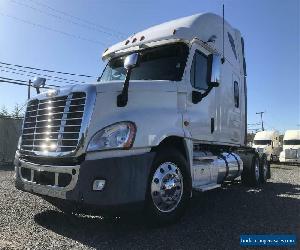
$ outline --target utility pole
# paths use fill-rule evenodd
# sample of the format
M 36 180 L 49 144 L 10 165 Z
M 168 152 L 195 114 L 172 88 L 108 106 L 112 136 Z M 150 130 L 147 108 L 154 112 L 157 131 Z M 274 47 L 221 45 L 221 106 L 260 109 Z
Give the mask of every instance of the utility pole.
M 261 119 L 262 131 L 264 131 L 264 129 L 263 118 L 262 118 L 264 113 L 266 112 L 256 112 L 256 114 L 259 114 Z
M 31 80 L 29 80 L 28 89 L 28 101 L 30 98 L 30 92 L 31 84 L 32 84 Z

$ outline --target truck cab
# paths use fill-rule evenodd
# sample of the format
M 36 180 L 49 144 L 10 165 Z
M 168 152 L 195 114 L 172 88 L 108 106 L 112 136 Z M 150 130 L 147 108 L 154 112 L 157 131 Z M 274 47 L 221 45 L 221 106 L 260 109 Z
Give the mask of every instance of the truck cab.
M 259 131 L 261 132 L 257 132 L 254 138 L 252 147 L 256 149 L 258 153 L 265 153 L 267 156 L 268 161 L 278 161 L 279 159 L 279 155 L 282 150 L 282 148 L 279 141 L 279 133 L 276 131 Z
M 241 175 L 244 183 L 255 185 L 265 182 L 269 171 L 265 157 L 259 158 L 255 150 L 246 147 L 246 109 L 247 102 L 246 79 L 246 66 L 244 52 L 244 42 L 239 31 L 215 14 L 207 13 L 190 16 L 155 26 L 131 36 L 127 39 L 105 50 L 101 57 L 108 62 L 97 82 L 89 84 L 67 86 L 42 93 L 28 101 L 22 136 L 16 154 L 16 188 L 39 195 L 64 211 L 65 204 L 70 203 L 72 211 L 79 207 L 92 207 L 99 211 L 131 206 L 143 208 L 152 219 L 163 222 L 170 222 L 182 215 L 188 201 L 194 191 L 204 191 L 220 187 L 225 181 L 232 181 Z
M 283 150 L 280 154 L 280 162 L 284 163 L 288 162 L 289 163 L 300 163 L 300 130 L 287 130 L 284 135 L 283 142 Z

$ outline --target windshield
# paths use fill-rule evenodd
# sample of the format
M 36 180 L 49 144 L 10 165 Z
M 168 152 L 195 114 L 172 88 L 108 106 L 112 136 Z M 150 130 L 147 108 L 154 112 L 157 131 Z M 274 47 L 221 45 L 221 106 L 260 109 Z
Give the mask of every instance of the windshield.
M 296 139 L 294 140 L 284 140 L 284 145 L 300 145 L 300 140 Z
M 183 43 L 175 43 L 177 44 L 165 45 L 154 48 L 147 49 L 140 51 L 139 64 L 136 68 L 133 68 L 131 73 L 130 80 L 161 80 L 180 81 L 182 77 L 186 62 L 188 53 L 188 46 Z M 124 60 L 127 55 L 124 56 L 112 59 L 107 65 L 103 72 L 101 77 L 99 80 L 100 82 L 119 81 L 125 81 L 126 71 L 123 65 L 124 64 Z
M 257 145 L 271 145 L 271 140 L 254 140 L 254 144 Z

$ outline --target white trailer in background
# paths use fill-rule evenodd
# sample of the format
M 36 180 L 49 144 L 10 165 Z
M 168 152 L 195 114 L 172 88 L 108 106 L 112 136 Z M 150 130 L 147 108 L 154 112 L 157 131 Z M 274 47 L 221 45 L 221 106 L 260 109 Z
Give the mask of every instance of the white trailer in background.
M 284 135 L 283 142 L 283 150 L 280 154 L 280 159 L 279 157 L 280 162 L 299 163 L 300 163 L 300 130 L 287 130 Z
M 279 140 L 279 133 L 276 131 L 261 131 L 257 133 L 256 134 L 253 141 L 252 147 L 256 149 L 258 153 L 265 153 L 267 156 L 268 161 L 278 161 L 280 153 L 282 150 Z

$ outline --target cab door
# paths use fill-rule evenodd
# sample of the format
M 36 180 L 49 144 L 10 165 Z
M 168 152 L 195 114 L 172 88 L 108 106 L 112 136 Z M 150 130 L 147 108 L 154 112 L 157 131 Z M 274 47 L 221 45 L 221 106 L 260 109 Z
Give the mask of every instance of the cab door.
M 232 103 L 231 122 L 230 127 L 232 128 L 231 139 L 234 143 L 239 143 L 241 140 L 241 102 L 240 98 L 241 94 L 241 89 L 240 78 L 235 74 L 233 74 L 232 91 Z
M 191 136 L 194 141 L 214 141 L 215 128 L 217 123 L 216 118 L 215 88 L 211 89 L 207 96 L 203 97 L 203 99 L 199 102 L 194 102 L 192 92 L 205 93 L 208 88 L 208 55 L 210 54 L 207 50 L 200 46 L 196 44 L 194 44 L 191 50 L 190 65 L 190 76 L 189 83 L 191 88 L 190 95 L 187 99 L 187 116 L 185 120 L 188 120 L 189 126 L 185 129 L 189 130 Z

